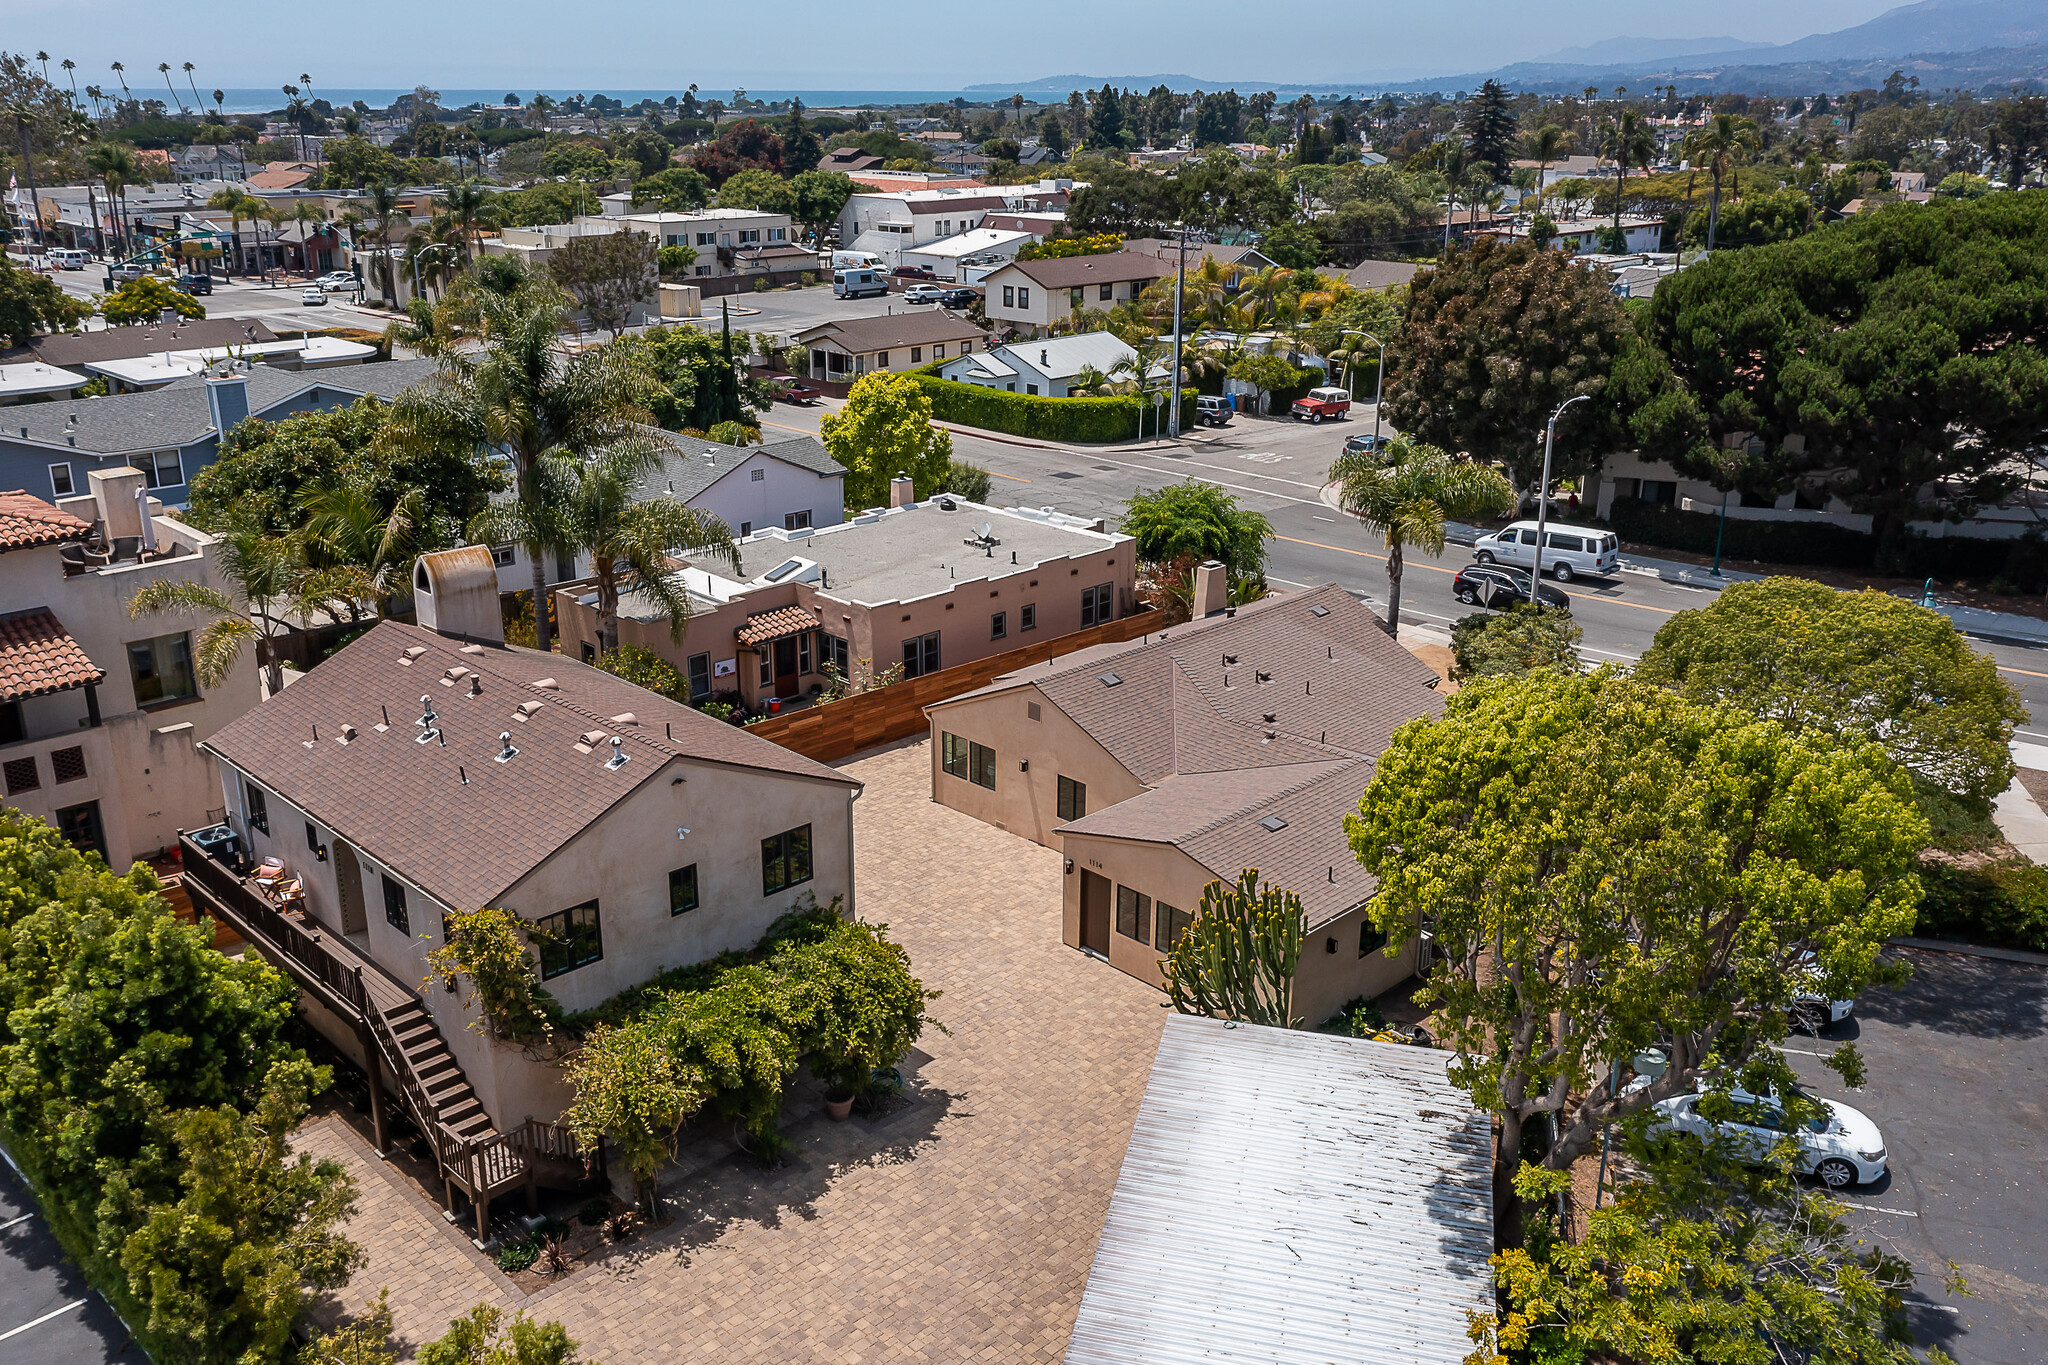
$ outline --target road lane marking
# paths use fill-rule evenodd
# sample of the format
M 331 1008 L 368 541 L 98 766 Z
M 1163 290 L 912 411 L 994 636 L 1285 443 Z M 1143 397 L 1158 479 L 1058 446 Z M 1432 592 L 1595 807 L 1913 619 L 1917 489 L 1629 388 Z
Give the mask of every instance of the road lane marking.
M 1894 1209 L 1860 1203 L 1846 1200 L 1837 1199 L 1832 1202 L 1840 1203 L 1847 1207 L 1867 1211 L 1898 1216 L 1917 1218 L 1921 1215 L 1916 1211 Z
M 0 1333 L 0 1341 L 6 1340 L 65 1314 L 85 1304 L 86 1300 L 82 1299 L 70 1303 L 29 1322 Z
M 1998 671 L 2036 678 L 2048 678 L 2048 673 L 2037 672 L 1998 665 Z
M 35 1216 L 32 1212 L 20 1216 L 5 1223 L 0 1223 L 0 1230 L 5 1230 L 17 1225 L 22 1222 L 27 1221 Z
M 1661 607 L 1602 596 L 1596 593 L 1567 592 L 1567 596 L 1585 600 L 1605 602 L 1668 616 L 1676 615 L 1682 609 Z M 1386 555 L 1276 534 L 1273 538 L 1280 541 L 1333 551 L 1370 559 L 1384 563 Z M 1409 570 L 1420 570 L 1454 575 L 1467 565 L 1453 568 L 1411 561 L 1404 566 Z

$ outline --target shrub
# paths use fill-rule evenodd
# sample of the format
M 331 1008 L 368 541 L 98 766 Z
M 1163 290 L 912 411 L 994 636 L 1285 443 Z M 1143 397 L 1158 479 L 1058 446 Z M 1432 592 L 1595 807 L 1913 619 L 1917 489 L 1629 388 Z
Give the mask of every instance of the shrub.
M 585 1227 L 601 1227 L 613 1214 L 608 1200 L 601 1198 L 594 1198 L 584 1203 L 578 1210 L 578 1219 Z
M 636 645 L 624 645 L 599 657 L 596 662 L 597 667 L 636 685 L 678 701 L 687 702 L 690 695 L 688 681 L 674 665 L 654 651 Z
M 562 1014 L 552 995 L 538 984 L 528 948 L 535 932 L 525 919 L 499 907 L 486 907 L 450 915 L 446 924 L 447 942 L 427 952 L 429 981 L 453 987 L 457 975 L 469 977 L 480 1016 L 471 1028 L 513 1041 L 545 1040 Z
M 153 276 L 144 276 L 124 284 L 102 300 L 101 310 L 109 326 L 155 323 L 163 311 L 170 310 L 184 318 L 202 319 L 207 316 L 205 307 L 190 295 Z
M 1584 634 L 1568 612 L 1538 609 L 1522 603 L 1507 613 L 1496 615 L 1483 612 L 1467 615 L 1454 623 L 1451 634 L 1454 666 L 1450 677 L 1457 682 L 1492 676 L 1519 676 L 1539 667 L 1560 667 L 1575 671 L 1579 666 L 1578 646 Z
M 2008 862 L 1975 869 L 1960 868 L 1947 864 L 1923 863 L 1920 870 L 1924 891 L 1916 932 L 1924 936 L 1955 936 L 1977 944 L 2048 953 L 2048 870 L 2031 862 Z
M 1065 398 L 1014 393 L 940 379 L 927 372 L 912 376 L 931 402 L 933 419 L 1040 440 L 1098 444 L 1135 439 L 1138 435 L 1140 411 L 1150 405 L 1143 395 Z M 1187 430 L 1195 424 L 1193 389 L 1183 390 L 1182 427 Z M 1144 418 L 1148 429 L 1152 418 Z
M 501 1244 L 493 1259 L 499 1268 L 507 1273 L 513 1273 L 531 1268 L 539 1258 L 541 1247 L 540 1241 L 532 1236 L 507 1240 Z
M 942 491 L 975 503 L 986 503 L 991 491 L 992 475 L 985 469 L 960 461 L 954 461 L 942 486 Z

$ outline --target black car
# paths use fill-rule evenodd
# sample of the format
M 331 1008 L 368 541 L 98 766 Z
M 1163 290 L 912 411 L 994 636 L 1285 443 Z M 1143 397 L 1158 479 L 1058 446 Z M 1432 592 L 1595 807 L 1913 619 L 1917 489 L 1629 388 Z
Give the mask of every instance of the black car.
M 970 307 L 981 298 L 980 292 L 970 288 L 959 287 L 945 290 L 940 299 L 941 306 L 950 309 L 964 309 Z
M 1453 593 L 1461 602 L 1494 610 L 1505 610 L 1517 604 L 1530 601 L 1531 579 L 1527 571 L 1499 566 L 1473 564 L 1459 571 L 1453 579 Z M 1544 584 L 1539 587 L 1541 605 L 1569 611 L 1569 596 L 1560 589 Z
M 175 282 L 176 287 L 189 295 L 210 295 L 212 284 L 211 276 L 206 274 L 187 273 L 179 275 Z

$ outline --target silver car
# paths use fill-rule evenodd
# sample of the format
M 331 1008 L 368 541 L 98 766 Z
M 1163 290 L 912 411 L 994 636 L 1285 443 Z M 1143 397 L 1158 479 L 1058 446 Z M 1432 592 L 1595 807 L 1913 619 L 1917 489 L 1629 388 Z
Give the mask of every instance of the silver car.
M 935 284 L 914 284 L 905 289 L 903 295 L 904 301 L 913 304 L 940 303 L 943 299 L 946 292 Z
M 1761 1163 L 1788 1133 L 1798 1145 L 1798 1169 L 1815 1175 L 1833 1191 L 1877 1181 L 1887 1170 L 1888 1154 L 1882 1135 L 1873 1121 L 1859 1111 L 1838 1102 L 1810 1097 L 1822 1110 L 1822 1116 L 1795 1124 L 1775 1096 L 1758 1097 L 1736 1089 L 1725 1096 L 1733 1112 L 1726 1118 L 1710 1119 L 1700 1112 L 1700 1103 L 1709 1096 L 1698 1094 L 1674 1097 L 1655 1104 L 1652 1128 L 1688 1133 L 1708 1142 L 1728 1143 L 1733 1155 L 1752 1164 Z

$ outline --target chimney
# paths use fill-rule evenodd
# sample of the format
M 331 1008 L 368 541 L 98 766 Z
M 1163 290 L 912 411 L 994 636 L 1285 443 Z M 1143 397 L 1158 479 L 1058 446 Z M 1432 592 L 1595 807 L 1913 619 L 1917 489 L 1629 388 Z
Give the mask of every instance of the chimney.
M 238 374 L 225 377 L 208 377 L 203 381 L 206 388 L 211 420 L 217 432 L 224 437 L 236 424 L 250 416 L 246 374 Z
M 88 480 L 98 519 L 103 521 L 107 538 L 142 536 L 142 503 L 137 494 L 145 492 L 145 478 L 141 471 L 128 466 L 119 466 L 101 470 L 88 471 Z
M 416 561 L 413 586 L 417 624 L 446 637 L 503 644 L 504 636 L 496 565 L 488 546 L 470 546 L 423 555 Z
M 895 508 L 905 506 L 915 501 L 914 481 L 907 473 L 898 472 L 891 480 L 889 486 L 889 508 Z
M 1221 561 L 1209 560 L 1202 563 L 1196 568 L 1193 595 L 1193 615 L 1199 619 L 1223 613 L 1227 605 L 1227 569 Z

